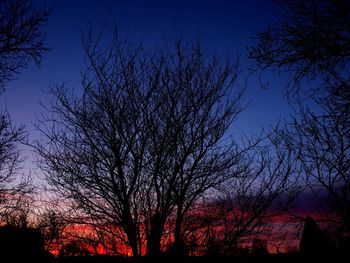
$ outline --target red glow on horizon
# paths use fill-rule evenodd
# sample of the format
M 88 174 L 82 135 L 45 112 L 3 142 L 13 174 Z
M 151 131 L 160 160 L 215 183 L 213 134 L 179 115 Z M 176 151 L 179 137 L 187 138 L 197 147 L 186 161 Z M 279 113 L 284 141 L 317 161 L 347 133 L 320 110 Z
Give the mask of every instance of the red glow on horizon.
M 312 217 L 317 221 L 322 219 L 322 215 L 318 213 L 300 213 L 297 215 L 300 219 L 293 218 L 292 215 L 286 213 L 273 216 L 266 219 L 266 225 L 271 231 L 269 235 L 255 236 L 257 237 L 251 236 L 250 238 L 243 240 L 240 244 L 240 248 L 247 248 L 251 247 L 253 238 L 260 238 L 266 241 L 268 252 L 273 254 L 278 253 L 285 253 L 289 251 L 298 249 L 301 236 L 301 231 L 303 227 L 303 220 L 300 218 Z M 76 254 L 71 253 L 72 256 L 81 254 L 82 253 L 88 255 L 116 255 L 131 256 L 132 252 L 129 246 L 124 243 L 115 241 L 114 239 L 115 245 L 110 244 L 104 245 L 100 243 L 92 245 L 87 242 L 80 241 L 75 244 L 78 248 Z M 76 237 L 80 235 L 85 237 L 94 236 L 96 233 L 94 228 L 88 225 L 71 225 L 66 227 L 65 231 L 68 235 L 74 237 L 68 237 L 61 245 L 53 246 L 53 249 L 49 249 L 49 252 L 56 256 L 59 256 L 61 250 L 78 240 Z M 162 250 L 166 251 L 167 247 L 173 242 L 173 235 L 167 234 L 162 241 Z M 205 238 L 205 233 L 203 229 L 197 232 L 196 236 L 198 240 Z M 190 254 L 194 256 L 199 256 L 203 254 L 202 250 L 199 248 Z M 211 229 L 218 233 L 223 230 L 223 226 L 218 225 Z M 144 239 L 142 247 L 141 255 L 145 255 L 145 246 L 146 242 Z M 167 232 L 171 233 L 171 227 L 168 226 Z M 196 211 L 200 214 L 204 211 Z

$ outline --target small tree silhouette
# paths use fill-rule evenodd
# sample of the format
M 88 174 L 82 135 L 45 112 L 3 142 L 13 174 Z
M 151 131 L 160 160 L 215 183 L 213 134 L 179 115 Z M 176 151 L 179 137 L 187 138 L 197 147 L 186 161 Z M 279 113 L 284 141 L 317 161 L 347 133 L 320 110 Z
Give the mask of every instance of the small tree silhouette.
M 312 217 L 307 217 L 305 220 L 304 228 L 299 248 L 301 253 L 309 255 L 326 254 L 333 252 L 335 247 L 334 243 L 326 233 L 326 232 L 320 229 Z
M 252 254 L 254 255 L 261 256 L 266 255 L 268 254 L 267 245 L 267 241 L 265 240 L 259 239 L 257 238 L 253 240 L 252 249 Z

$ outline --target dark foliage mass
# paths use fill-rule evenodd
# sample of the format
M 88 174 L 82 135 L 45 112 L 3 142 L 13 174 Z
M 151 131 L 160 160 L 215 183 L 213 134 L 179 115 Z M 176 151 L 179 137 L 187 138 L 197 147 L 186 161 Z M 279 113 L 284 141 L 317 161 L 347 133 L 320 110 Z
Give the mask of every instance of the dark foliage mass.
M 335 252 L 335 244 L 325 231 L 322 231 L 311 217 L 306 217 L 305 223 L 303 232 L 300 243 L 300 253 L 304 255 L 308 255 L 323 254 L 331 254 Z
M 40 233 L 37 229 L 31 228 L 20 228 L 9 226 L 0 227 L 0 255 L 4 258 L 17 258 L 24 255 L 29 258 L 39 258 L 43 256 L 47 253 L 44 249 L 44 241 Z

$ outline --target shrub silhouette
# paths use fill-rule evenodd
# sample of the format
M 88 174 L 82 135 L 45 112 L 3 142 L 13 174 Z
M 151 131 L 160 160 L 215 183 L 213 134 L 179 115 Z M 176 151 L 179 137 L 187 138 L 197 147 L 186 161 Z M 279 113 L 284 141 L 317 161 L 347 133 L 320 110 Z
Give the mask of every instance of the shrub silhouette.
M 302 236 L 299 247 L 300 253 L 307 255 L 328 254 L 334 252 L 335 246 L 334 242 L 331 239 L 326 233 L 326 232 L 320 229 L 312 217 L 307 217 L 305 220 L 304 228 Z
M 8 258 L 10 257 L 15 258 L 21 257 L 30 258 L 44 257 L 42 256 L 48 255 L 44 248 L 44 241 L 42 236 L 38 229 L 32 228 L 21 228 L 10 226 L 4 226 L 0 228 L 0 258 Z

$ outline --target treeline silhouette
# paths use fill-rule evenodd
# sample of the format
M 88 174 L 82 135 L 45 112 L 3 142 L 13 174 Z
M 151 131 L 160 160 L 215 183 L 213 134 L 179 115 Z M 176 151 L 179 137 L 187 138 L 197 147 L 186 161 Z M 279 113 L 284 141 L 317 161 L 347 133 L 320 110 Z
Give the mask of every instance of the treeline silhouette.
M 286 71 L 290 78 L 284 90 L 289 101 L 296 109 L 291 123 L 287 121 L 257 135 L 242 134 L 239 138 L 234 132 L 237 119 L 246 106 L 244 100 L 245 84 L 241 79 L 238 60 L 213 55 L 202 47 L 200 41 L 166 40 L 153 50 L 130 38 L 123 38 L 116 25 L 97 32 L 90 28 L 83 38 L 85 68 L 81 74 L 81 87 L 77 91 L 65 84 L 53 84 L 48 89 L 53 98 L 35 124 L 42 137 L 34 142 L 28 142 L 23 127 L 15 127 L 6 109 L 0 113 L 0 213 L 2 226 L 0 230 L 1 255 L 16 255 L 16 250 L 51 260 L 46 251 L 55 252 L 63 262 L 75 261 L 72 256 L 93 255 L 128 256 L 141 257 L 178 256 L 237 257 L 254 256 L 276 258 L 268 254 L 272 234 L 280 234 L 279 240 L 283 241 L 283 233 L 273 229 L 272 218 L 285 215 L 306 223 L 300 242 L 300 253 L 289 253 L 289 258 L 319 254 L 330 255 L 345 253 L 349 247 L 350 207 L 350 122 L 349 56 L 350 2 L 343 0 L 300 1 L 290 0 L 279 4 L 285 14 L 284 21 L 256 35 L 257 45 L 248 49 L 253 73 L 261 74 L 268 70 Z M 45 51 L 43 27 L 49 18 L 50 10 L 39 10 L 29 1 L 4 1 L 0 8 L 0 91 L 4 91 L 7 82 L 13 79 L 32 60 L 39 63 Z M 22 161 L 17 145 L 23 142 L 31 147 L 40 159 L 38 163 L 47 184 L 45 190 L 49 196 L 36 207 L 36 188 L 28 175 L 18 179 L 18 169 Z M 296 208 L 299 194 L 308 190 L 319 203 L 322 231 L 311 217 L 303 218 Z M 121 262 L 133 260 L 120 257 Z M 327 198 L 319 197 L 326 192 Z

